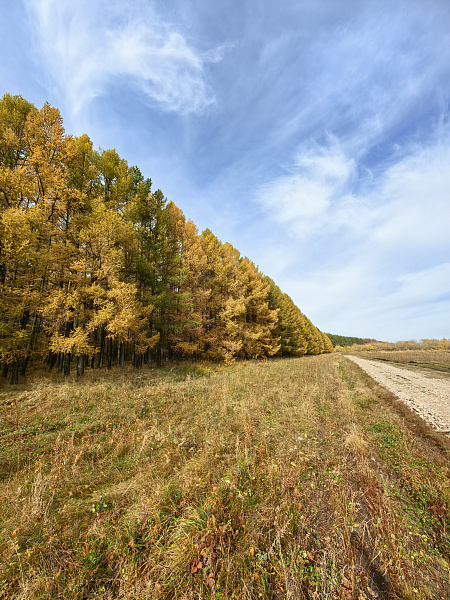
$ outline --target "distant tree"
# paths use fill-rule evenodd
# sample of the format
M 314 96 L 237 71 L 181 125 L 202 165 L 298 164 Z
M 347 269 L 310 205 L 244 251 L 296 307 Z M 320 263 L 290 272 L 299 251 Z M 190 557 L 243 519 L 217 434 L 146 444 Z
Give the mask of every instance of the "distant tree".
M 341 346 L 350 346 L 354 344 L 358 344 L 362 345 L 370 342 L 369 340 L 357 337 L 345 336 L 327 333 L 325 335 L 328 337 L 334 347 L 338 345 Z

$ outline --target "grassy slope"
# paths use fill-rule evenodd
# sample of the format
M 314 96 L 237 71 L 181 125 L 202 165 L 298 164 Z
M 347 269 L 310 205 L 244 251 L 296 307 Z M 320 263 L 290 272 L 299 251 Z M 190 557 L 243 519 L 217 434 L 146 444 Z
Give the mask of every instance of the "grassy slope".
M 356 366 L 336 354 L 234 366 L 221 369 L 179 367 L 168 371 L 144 371 L 106 376 L 91 374 L 82 382 L 62 383 L 36 381 L 18 391 L 8 388 L 0 392 L 0 597 L 31 599 L 157 598 L 186 600 L 201 598 L 291 599 L 440 598 L 450 597 L 450 486 L 448 441 L 428 433 L 415 416 L 400 411 L 391 396 L 364 375 Z

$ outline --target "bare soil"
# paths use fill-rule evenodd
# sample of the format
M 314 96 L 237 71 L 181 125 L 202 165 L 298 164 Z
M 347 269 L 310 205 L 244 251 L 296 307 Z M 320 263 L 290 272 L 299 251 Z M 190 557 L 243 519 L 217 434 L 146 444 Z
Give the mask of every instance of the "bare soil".
M 354 362 L 359 366 L 372 378 L 395 395 L 409 407 L 413 409 L 425 422 L 438 431 L 445 432 L 450 432 L 450 379 L 440 372 L 424 368 L 411 370 L 402 366 L 394 366 L 384 361 L 370 360 L 354 356 L 347 355 L 346 357 Z

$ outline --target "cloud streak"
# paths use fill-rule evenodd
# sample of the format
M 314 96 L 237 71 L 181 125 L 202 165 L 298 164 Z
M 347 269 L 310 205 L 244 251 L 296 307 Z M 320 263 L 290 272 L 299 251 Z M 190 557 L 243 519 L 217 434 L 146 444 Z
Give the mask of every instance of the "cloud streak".
M 426 135 L 428 125 L 425 116 L 445 111 L 450 88 L 450 39 L 440 19 L 442 15 L 431 3 L 426 14 L 421 3 L 411 3 L 406 11 L 401 5 L 396 11 L 381 1 L 377 10 L 368 1 L 355 6 L 354 16 L 317 27 L 314 22 L 303 35 L 286 34 L 273 52 L 270 42 L 261 52 L 262 60 L 261 70 L 274 75 L 273 60 L 285 60 L 273 92 L 279 102 L 271 104 L 274 114 L 270 116 L 281 123 L 273 132 L 275 143 L 282 146 L 290 142 L 295 146 L 302 138 L 320 140 L 326 131 L 337 137 L 348 153 L 371 164 L 376 152 L 392 152 L 393 148 L 379 146 L 401 140 L 403 136 Z M 281 120 L 277 110 L 281 103 L 283 110 Z M 285 61 L 287 57 L 297 56 L 297 60 Z
M 201 112 L 215 100 L 206 80 L 205 64 L 219 60 L 222 54 L 220 49 L 202 54 L 194 48 L 174 26 L 161 20 L 154 11 L 151 3 L 136 3 L 134 11 L 124 2 L 109 3 L 84 0 L 69 0 L 63 3 L 58 0 L 26 0 L 30 21 L 33 25 L 35 45 L 39 61 L 43 62 L 52 83 L 66 99 L 74 116 L 85 108 L 92 100 L 108 90 L 109 86 L 117 84 L 134 86 L 149 102 L 156 103 L 166 110 L 180 113 Z

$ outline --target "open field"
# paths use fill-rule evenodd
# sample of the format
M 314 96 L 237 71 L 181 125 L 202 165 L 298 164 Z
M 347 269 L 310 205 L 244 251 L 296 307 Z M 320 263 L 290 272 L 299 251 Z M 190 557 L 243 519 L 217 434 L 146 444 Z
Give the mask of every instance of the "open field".
M 354 354 L 363 358 L 374 359 L 386 361 L 400 365 L 406 365 L 410 368 L 425 369 L 432 369 L 445 374 L 450 374 L 450 351 L 432 350 L 403 350 L 383 351 L 375 350 L 353 351 L 350 349 L 346 354 Z
M 18 389 L 7 387 L 0 390 L 0 597 L 11 599 L 239 599 L 441 599 L 450 597 L 450 442 L 442 435 L 434 433 L 354 364 L 338 354 L 321 356 L 234 365 L 224 368 L 197 365 L 122 373 L 88 373 L 83 381 L 60 382 L 38 379 Z

